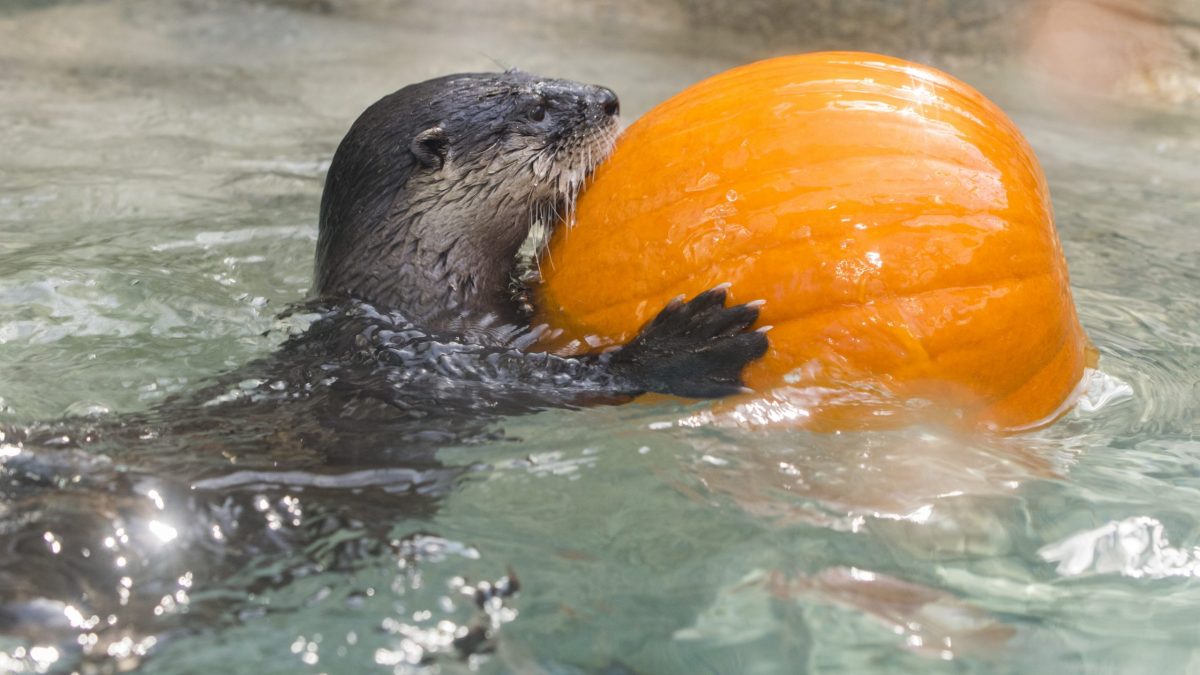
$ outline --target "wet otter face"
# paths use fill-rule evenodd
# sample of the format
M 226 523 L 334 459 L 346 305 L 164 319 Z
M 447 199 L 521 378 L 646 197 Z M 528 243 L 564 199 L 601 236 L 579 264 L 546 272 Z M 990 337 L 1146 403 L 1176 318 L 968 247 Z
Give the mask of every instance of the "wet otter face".
M 323 295 L 352 296 L 384 308 L 407 312 L 414 320 L 456 309 L 490 310 L 502 301 L 519 247 L 536 225 L 553 224 L 569 212 L 585 178 L 610 151 L 617 135 L 619 106 L 615 94 L 607 88 L 510 71 L 506 73 L 453 75 L 409 86 L 377 102 L 361 115 L 340 145 L 329 170 L 323 197 L 317 256 L 317 292 Z
M 462 107 L 447 115 L 441 126 L 446 142 L 441 187 L 451 196 L 474 197 L 478 206 L 490 209 L 507 207 L 510 201 L 535 222 L 553 223 L 570 210 L 585 178 L 610 153 L 617 134 L 618 97 L 610 89 L 560 80 L 541 79 L 519 72 L 508 72 L 475 92 L 479 98 L 474 105 Z M 494 234 L 508 240 L 504 232 Z

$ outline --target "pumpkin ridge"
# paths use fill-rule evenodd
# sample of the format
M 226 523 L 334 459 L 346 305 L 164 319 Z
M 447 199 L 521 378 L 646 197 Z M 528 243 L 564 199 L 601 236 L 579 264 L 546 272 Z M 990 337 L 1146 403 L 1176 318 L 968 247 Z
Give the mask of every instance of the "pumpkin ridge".
M 1023 275 L 1010 275 L 993 280 L 989 279 L 975 283 L 958 285 L 951 287 L 946 286 L 898 292 L 893 292 L 886 297 L 882 295 L 872 296 L 856 302 L 842 302 L 817 306 L 805 312 L 780 316 L 771 314 L 771 325 L 777 327 L 816 315 L 861 308 L 873 302 L 881 301 L 889 303 L 899 300 L 916 299 L 926 295 L 945 291 L 983 289 L 1024 282 L 1052 275 L 1053 271 L 1044 271 Z M 617 309 L 622 305 L 634 305 L 642 302 L 642 299 L 632 299 L 577 314 L 577 323 L 583 324 L 588 323 L 590 318 L 602 313 Z M 655 293 L 646 294 L 650 296 L 659 295 L 671 287 L 667 286 Z M 616 341 L 624 341 L 632 338 L 632 335 L 626 335 Z M 931 352 L 935 356 L 945 352 Z M 761 319 L 756 325 L 761 325 Z
M 657 142 L 665 142 L 686 134 L 694 135 L 715 127 L 723 126 L 736 119 L 754 114 L 743 110 L 735 110 L 719 117 L 707 118 L 703 122 L 691 124 L 670 130 L 659 130 L 654 137 Z M 949 115 L 967 120 L 978 127 L 982 133 L 987 133 L 988 129 L 981 119 L 963 113 L 958 106 L 946 105 L 921 104 L 924 107 L 949 113 Z M 775 124 L 762 126 L 766 128 L 786 128 L 795 124 L 795 120 L 777 119 Z M 798 111 L 794 117 L 800 118 L 806 115 L 815 115 L 829 112 L 821 108 Z M 641 135 L 645 133 L 639 128 L 631 127 L 625 132 L 631 135 Z M 896 96 L 895 104 L 904 102 L 913 103 L 912 99 Z M 953 122 L 942 119 L 949 126 L 953 126 Z M 859 92 L 865 95 L 873 92 Z M 819 90 L 810 93 L 823 93 Z
M 994 116 L 1002 112 L 997 106 L 968 84 L 941 70 L 924 66 L 915 67 L 892 57 L 866 52 L 837 52 L 847 56 L 868 57 L 878 59 L 871 61 L 829 61 L 833 64 L 851 64 L 879 71 L 890 77 L 907 78 L 910 83 L 928 84 L 937 95 L 933 101 L 912 101 L 920 105 L 953 111 L 956 115 L 970 120 L 984 130 L 996 125 L 994 120 L 990 124 L 968 110 L 967 105 L 981 107 Z M 712 95 L 735 84 L 737 89 L 753 88 L 757 83 L 777 80 L 779 73 L 792 70 L 796 65 L 802 65 L 809 55 L 775 57 L 713 75 L 698 82 L 684 91 L 699 91 Z M 652 120 L 651 113 L 658 117 L 668 117 L 703 107 L 700 103 L 685 100 L 678 93 L 633 124 L 630 129 L 645 121 Z M 801 90 L 791 89 L 789 93 L 793 92 L 809 94 L 838 93 L 845 88 L 836 86 L 846 82 L 845 78 L 830 77 L 826 78 L 802 79 L 778 85 L 779 89 L 820 83 L 828 85 L 828 89 Z M 898 87 L 888 82 L 873 81 L 869 90 L 854 90 L 855 94 L 874 94 Z M 1017 130 L 1010 120 L 1001 119 L 1005 131 Z M 898 100 L 912 100 L 902 95 L 895 95 Z
M 779 240 L 768 246 L 759 246 L 753 250 L 741 249 L 732 249 L 722 258 L 696 270 L 686 277 L 679 277 L 651 289 L 644 287 L 634 288 L 630 285 L 626 286 L 630 291 L 630 295 L 610 294 L 611 302 L 593 307 L 579 314 L 581 318 L 591 317 L 617 307 L 622 304 L 639 303 L 647 297 L 661 296 L 681 283 L 693 278 L 716 276 L 712 273 L 720 267 L 737 269 L 742 266 L 730 264 L 769 252 L 777 252 L 809 245 L 820 245 L 837 237 L 832 235 L 795 240 Z M 954 287 L 974 287 L 1003 282 L 1008 278 L 1021 280 L 1043 273 L 1049 275 L 1050 271 L 1040 272 L 1035 271 L 1022 275 L 1009 275 L 992 279 L 986 277 L 974 283 L 965 283 Z M 896 294 L 897 298 L 907 297 L 910 292 L 921 292 L 921 286 L 903 290 Z M 739 291 L 736 282 L 730 290 L 736 295 Z M 697 293 L 707 289 L 699 289 Z
M 1012 398 L 1028 388 L 1032 385 L 1037 386 L 1041 377 L 1045 375 L 1062 357 L 1070 358 L 1072 349 L 1069 341 L 1072 335 L 1064 333 L 1059 346 L 1053 352 L 1027 380 L 989 403 L 998 408 L 1006 405 Z M 1022 424 L 1015 425 L 1020 431 L 1039 427 L 1053 420 L 1049 419 L 1052 414 L 1055 419 L 1067 410 L 1067 405 L 1074 403 L 1069 400 L 1063 399 L 1056 402 L 1056 405 L 1039 416 Z M 1068 382 L 1067 397 L 1079 387 L 1078 380 Z M 1076 359 L 1083 362 L 1083 356 Z M 1056 410 L 1060 415 L 1055 415 Z
M 706 272 L 728 260 L 735 260 L 749 257 L 749 253 L 764 253 L 804 245 L 821 246 L 837 238 L 843 231 L 830 227 L 819 235 L 810 235 L 802 239 L 785 239 L 777 241 L 769 246 L 755 246 L 756 237 L 750 237 L 734 246 L 726 248 L 722 258 L 702 268 Z M 600 311 L 635 297 L 648 294 L 656 295 L 678 282 L 673 280 L 649 290 L 629 284 L 620 287 L 625 293 L 611 292 L 607 295 L 613 300 L 609 305 L 596 306 L 593 311 Z M 1012 222 L 999 213 L 974 211 L 966 208 L 952 209 L 944 205 L 939 207 L 942 211 L 925 211 L 916 217 L 945 216 L 952 217 L 990 215 L 1007 224 Z M 866 231 L 883 231 L 890 227 L 905 229 L 915 229 L 923 227 L 934 227 L 943 233 L 951 226 L 923 226 L 910 224 L 915 217 L 894 223 L 875 224 Z M 601 247 L 613 236 L 621 234 L 615 228 L 606 231 L 604 237 L 589 243 L 594 247 Z M 547 279 L 559 274 L 566 274 L 570 272 L 559 272 L 552 255 L 546 257 L 550 263 L 551 273 L 546 275 Z M 770 205 L 749 211 L 739 221 L 754 215 L 772 211 Z M 651 212 L 669 210 L 669 206 Z M 693 272 L 692 277 L 699 276 Z M 1012 247 L 1011 242 L 1006 248 Z
M 1054 340 L 1055 345 L 1046 358 L 1030 361 L 1023 361 L 1011 364 L 1010 368 L 1020 368 L 1026 366 L 1020 380 L 1007 388 L 979 396 L 978 402 L 984 404 L 999 404 L 1017 392 L 1036 376 L 1052 365 L 1053 361 L 1061 356 L 1061 352 L 1069 347 L 1070 331 L 1062 331 Z M 919 371 L 922 367 L 937 368 L 942 358 L 950 354 L 977 351 L 978 346 L 986 343 L 986 338 L 975 340 L 959 342 L 950 347 L 940 350 L 931 349 L 926 340 L 912 331 L 913 323 L 905 316 L 906 325 L 913 337 L 906 346 L 919 349 L 920 353 L 909 358 L 910 367 Z M 874 300 L 861 303 L 842 303 L 825 307 L 815 311 L 783 319 L 775 319 L 773 323 L 776 329 L 785 329 L 789 324 L 821 317 L 860 310 Z M 993 284 L 986 284 L 930 289 L 917 293 L 898 296 L 894 299 L 916 299 L 929 294 L 976 289 L 986 289 L 1001 284 L 1012 285 L 1036 279 L 1051 274 L 1047 272 L 1026 277 L 1012 277 Z M 905 313 L 897 307 L 900 314 Z M 919 321 L 915 324 L 919 329 Z M 883 300 L 890 303 L 890 299 Z
M 955 216 L 985 213 L 965 206 L 954 208 L 950 203 L 938 205 L 936 209 L 928 208 L 919 215 L 924 216 Z M 661 219 L 653 217 L 660 213 L 668 212 L 677 207 L 678 200 L 672 201 L 664 199 L 662 204 L 641 212 L 637 216 L 638 220 L 656 222 Z M 614 238 L 628 235 L 616 228 L 602 230 L 590 243 L 594 246 L 603 246 L 612 242 Z M 753 175 L 757 181 L 803 170 L 790 165 Z M 750 216 L 768 213 L 778 209 L 778 205 L 766 204 L 744 212 L 739 212 L 737 220 L 747 220 Z M 816 186 L 806 190 L 794 190 L 793 194 L 807 194 L 823 191 L 832 191 L 853 187 L 853 183 L 844 183 L 834 186 Z M 721 182 L 706 190 L 714 192 L 726 192 L 730 189 L 736 189 L 738 182 L 730 180 Z M 906 156 L 902 152 L 861 155 L 860 159 L 877 158 L 898 158 Z M 954 166 L 951 162 L 934 158 L 921 158 L 929 163 L 931 167 Z M 825 164 L 838 164 L 840 160 L 826 160 L 808 165 L 818 170 Z M 568 224 L 563 230 L 562 235 L 554 234 L 555 238 L 561 236 L 565 239 L 569 237 L 574 224 Z M 1012 220 L 994 211 L 989 212 L 1006 223 Z M 552 270 L 558 270 L 551 255 L 548 259 Z M 828 237 L 813 239 L 818 242 L 827 241 Z M 698 225 L 708 221 L 700 221 Z

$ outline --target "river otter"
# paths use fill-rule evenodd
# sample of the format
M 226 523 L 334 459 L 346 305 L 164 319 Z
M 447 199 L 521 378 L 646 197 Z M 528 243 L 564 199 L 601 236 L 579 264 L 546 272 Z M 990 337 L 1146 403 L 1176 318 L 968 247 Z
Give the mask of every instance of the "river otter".
M 411 547 L 391 532 L 392 523 L 428 515 L 469 466 L 445 466 L 438 449 L 505 437 L 496 424 L 502 415 L 623 398 L 648 390 L 703 397 L 738 391 L 742 367 L 766 350 L 765 334 L 750 330 L 757 306 L 726 307 L 723 287 L 668 305 L 630 344 L 612 352 L 569 358 L 531 351 L 542 329 L 531 326 L 510 288 L 520 247 L 533 226 L 567 212 L 583 180 L 611 147 L 616 131 L 617 97 L 608 89 L 511 72 L 449 76 L 406 87 L 370 106 L 352 126 L 331 162 L 321 206 L 313 300 L 295 309 L 313 320 L 276 350 L 197 391 L 142 414 L 0 430 L 0 533 L 0 630 L 76 650 L 75 658 L 106 660 L 105 642 L 161 633 L 194 619 L 225 615 L 238 598 L 319 570 L 353 569 L 374 558 L 401 555 Z M 163 613 L 159 602 L 186 577 L 188 589 L 215 591 L 185 614 Z M 62 622 L 65 616 L 113 617 L 104 624 Z
M 526 324 L 511 291 L 518 251 L 533 227 L 568 213 L 584 180 L 611 149 L 617 133 L 618 98 L 610 89 L 513 71 L 452 75 L 405 87 L 370 106 L 356 121 L 333 156 L 322 199 L 314 285 L 319 296 L 357 299 L 381 310 L 396 311 L 423 329 L 474 332 L 484 326 L 496 345 L 511 345 L 512 329 Z M 673 302 L 632 343 L 608 357 L 585 357 L 581 362 L 606 369 L 611 376 L 604 386 L 619 393 L 654 391 L 697 397 L 722 396 L 740 390 L 742 367 L 765 352 L 767 341 L 762 333 L 745 331 L 757 318 L 757 306 L 724 307 L 724 288 L 717 288 L 687 303 Z

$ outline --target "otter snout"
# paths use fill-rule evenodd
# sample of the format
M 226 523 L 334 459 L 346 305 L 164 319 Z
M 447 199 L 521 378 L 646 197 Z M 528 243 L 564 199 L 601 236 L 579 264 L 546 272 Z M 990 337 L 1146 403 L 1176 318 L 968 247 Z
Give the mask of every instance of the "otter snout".
M 586 84 L 564 80 L 541 80 L 533 89 L 542 98 L 551 109 L 555 109 L 566 116 L 562 121 L 567 122 L 573 117 L 576 122 L 597 123 L 609 124 L 619 115 L 620 109 L 619 99 L 612 89 L 600 85 Z
M 618 97 L 611 89 L 601 86 L 597 86 L 595 94 L 589 98 L 589 102 L 599 108 L 603 115 L 610 117 L 618 117 L 620 110 L 620 106 Z
M 607 87 L 596 85 L 586 85 L 584 92 L 579 96 L 578 103 L 585 119 L 603 123 L 611 123 L 618 117 L 620 109 L 619 100 L 615 92 Z

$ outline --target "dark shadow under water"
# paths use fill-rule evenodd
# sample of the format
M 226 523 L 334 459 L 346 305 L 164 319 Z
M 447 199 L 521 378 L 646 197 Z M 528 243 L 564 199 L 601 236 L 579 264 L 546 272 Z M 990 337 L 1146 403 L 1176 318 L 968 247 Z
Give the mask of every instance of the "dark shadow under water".
M 602 376 L 577 361 L 522 352 L 536 336 L 526 329 L 503 327 L 454 336 L 426 333 L 396 315 L 355 304 L 339 307 L 309 306 L 296 309 L 316 316 L 307 330 L 288 339 L 276 353 L 223 376 L 198 392 L 169 401 L 147 413 L 115 419 L 76 419 L 0 431 L 0 631 L 32 644 L 51 644 L 67 656 L 60 665 L 83 662 L 107 671 L 134 667 L 149 646 L 176 632 L 240 622 L 251 595 L 311 574 L 352 570 L 385 557 L 412 568 L 445 542 L 418 527 L 397 537 L 394 524 L 427 521 L 461 476 L 479 466 L 450 466 L 437 461 L 438 448 L 495 442 L 506 437 L 497 424 L 504 416 L 605 401 Z M 496 583 L 483 582 L 469 594 L 480 614 L 516 590 L 516 578 L 501 568 Z M 481 619 L 459 629 L 453 651 L 462 656 L 491 648 L 489 623 Z

